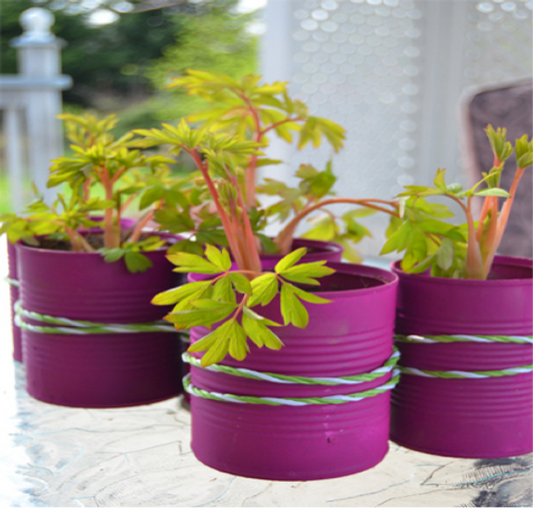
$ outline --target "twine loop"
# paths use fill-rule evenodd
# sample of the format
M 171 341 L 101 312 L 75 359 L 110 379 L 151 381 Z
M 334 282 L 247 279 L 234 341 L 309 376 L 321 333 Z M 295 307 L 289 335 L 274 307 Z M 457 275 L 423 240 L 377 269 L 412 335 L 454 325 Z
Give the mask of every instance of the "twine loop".
M 15 288 L 19 288 L 20 286 L 20 282 L 16 279 L 11 278 L 7 276 L 4 279 L 9 285 Z
M 222 402 L 227 402 L 269 405 L 276 406 L 299 406 L 340 404 L 364 400 L 387 392 L 393 389 L 399 381 L 400 373 L 395 368 L 400 355 L 395 347 L 393 352 L 387 361 L 380 367 L 369 373 L 345 377 L 312 378 L 300 376 L 292 376 L 274 373 L 263 372 L 217 364 L 206 367 L 206 370 L 252 379 L 266 381 L 279 384 L 313 385 L 322 386 L 335 386 L 361 383 L 375 380 L 386 376 L 392 372 L 392 376 L 382 385 L 372 389 L 351 394 L 333 395 L 322 397 L 263 397 L 222 393 L 200 389 L 192 384 L 190 373 L 185 376 L 183 380 L 184 389 L 190 394 L 202 398 Z M 184 361 L 195 367 L 202 368 L 200 360 L 185 352 L 182 356 Z
M 14 304 L 15 316 L 15 324 L 21 328 L 35 333 L 52 334 L 66 334 L 75 335 L 129 333 L 158 332 L 177 333 L 174 326 L 162 321 L 147 323 L 122 324 L 97 323 L 88 321 L 76 320 L 42 314 L 36 312 L 23 309 L 20 300 Z M 23 318 L 31 319 L 35 321 L 57 325 L 68 325 L 54 327 L 35 325 L 26 322 Z
M 301 376 L 294 376 L 275 373 L 261 372 L 248 369 L 216 364 L 206 367 L 207 370 L 218 372 L 245 378 L 272 382 L 282 384 L 321 385 L 329 386 L 358 384 L 375 380 L 385 376 L 393 370 L 399 360 L 400 354 L 397 348 L 393 346 L 393 352 L 383 365 L 375 369 L 371 372 L 352 376 L 342 377 L 322 377 L 312 378 Z M 183 361 L 197 367 L 203 368 L 199 359 L 194 357 L 188 353 L 183 353 L 182 357 Z
M 478 335 L 459 334 L 453 335 L 425 335 L 423 336 L 412 334 L 410 335 L 395 335 L 395 340 L 399 342 L 415 344 L 428 344 L 443 343 L 464 342 L 487 343 L 518 344 L 533 345 L 533 336 Z M 436 371 L 398 365 L 398 369 L 401 373 L 433 378 L 450 379 L 481 379 L 502 377 L 528 373 L 533 372 L 533 364 L 496 370 L 480 371 L 461 371 L 457 370 L 443 371 Z

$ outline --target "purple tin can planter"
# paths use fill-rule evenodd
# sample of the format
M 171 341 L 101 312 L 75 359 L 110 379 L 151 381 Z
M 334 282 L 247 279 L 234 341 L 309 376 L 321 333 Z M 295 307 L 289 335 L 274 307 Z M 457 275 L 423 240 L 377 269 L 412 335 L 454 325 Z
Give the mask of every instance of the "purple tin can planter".
M 7 244 L 8 266 L 8 281 L 10 285 L 10 295 L 12 323 L 13 353 L 13 358 L 17 361 L 22 362 L 23 360 L 22 351 L 21 332 L 18 326 L 15 325 L 15 318 L 14 305 L 19 299 L 18 277 L 17 270 L 17 265 L 16 250 L 14 245 L 8 241 Z
M 292 251 L 305 246 L 308 249 L 308 253 L 302 257 L 298 263 L 322 261 L 333 262 L 340 262 L 342 258 L 343 248 L 339 243 L 297 238 L 293 240 Z M 280 261 L 283 256 L 279 254 L 263 254 L 260 256 L 264 270 L 272 268 Z M 190 343 L 187 337 L 182 337 L 184 352 Z M 183 395 L 187 405 L 190 405 L 190 394 L 185 391 Z M 188 364 L 183 364 L 184 374 L 189 373 L 189 368 Z
M 532 451 L 533 376 L 531 371 L 509 376 L 449 379 L 408 374 L 403 374 L 391 397 L 391 439 L 402 446 L 431 454 L 467 458 L 502 458 L 525 454 Z M 533 298 L 532 260 L 500 256 L 495 259 L 489 280 L 474 280 L 435 278 L 424 274 L 407 274 L 402 272 L 397 263 L 393 264 L 393 270 L 399 277 L 396 332 L 401 335 L 449 335 L 529 337 L 533 334 Z M 533 364 L 533 346 L 527 343 L 465 342 L 433 343 L 426 340 L 397 343 L 401 353 L 400 366 L 426 371 L 458 371 L 469 375 L 473 372 L 500 371 Z
M 210 400 L 195 396 L 191 396 L 192 430 L 192 450 L 201 462 L 220 471 L 247 477 L 271 480 L 300 481 L 340 477 L 368 469 L 379 463 L 388 452 L 389 411 L 390 391 L 385 391 L 375 396 L 340 404 L 280 406 Z M 228 357 L 221 364 L 255 371 L 307 377 L 344 377 L 369 372 L 381 366 L 391 357 L 397 278 L 392 273 L 371 267 L 341 263 L 327 263 L 338 272 L 322 280 L 323 290 L 320 295 L 334 302 L 322 305 L 306 305 L 310 319 L 306 330 L 289 326 L 276 330 L 285 345 L 281 350 L 275 351 L 250 344 L 251 352 L 242 363 Z M 191 366 L 191 383 L 198 388 L 212 392 L 263 397 L 325 397 L 363 392 L 386 384 L 391 378 L 390 371 L 381 378 L 356 384 L 332 386 L 285 384 L 239 377 Z M 260 309 L 262 316 L 283 323 L 277 296 L 270 304 Z M 207 333 L 207 328 L 197 327 L 191 330 L 191 341 L 195 342 Z
M 87 335 L 40 333 L 22 329 L 28 393 L 39 400 L 55 404 L 77 407 L 118 407 L 144 404 L 166 399 L 181 393 L 181 374 L 180 341 L 177 333 L 156 332 L 93 334 Z M 127 324 L 158 322 L 170 309 L 150 304 L 153 295 L 181 284 L 183 276 L 172 272 L 173 266 L 166 258 L 166 250 L 146 252 L 146 256 L 153 262 L 153 267 L 142 273 L 129 273 L 123 260 L 107 264 L 99 253 L 79 253 L 31 248 L 17 243 L 21 305 L 23 309 L 45 315 L 101 323 Z M 38 325 L 43 324 L 24 317 L 24 321 Z

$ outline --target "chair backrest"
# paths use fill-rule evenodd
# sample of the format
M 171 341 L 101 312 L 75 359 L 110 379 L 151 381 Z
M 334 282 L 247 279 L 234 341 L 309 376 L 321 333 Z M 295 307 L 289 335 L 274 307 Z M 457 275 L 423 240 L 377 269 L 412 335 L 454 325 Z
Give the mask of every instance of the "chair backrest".
M 533 82 L 527 81 L 488 89 L 488 88 L 469 91 L 463 102 L 464 154 L 471 180 L 476 182 L 482 177 L 482 172 L 486 172 L 492 167 L 493 157 L 489 141 L 484 130 L 489 123 L 495 128 L 500 127 L 507 129 L 507 139 L 512 142 L 526 133 L 531 138 L 533 131 Z M 533 187 L 532 170 L 528 169 L 524 174 L 520 183 L 504 237 L 498 251 L 500 254 L 533 257 L 533 225 L 532 193 Z M 502 174 L 501 185 L 508 190 L 513 180 L 516 161 L 514 154 L 508 161 Z

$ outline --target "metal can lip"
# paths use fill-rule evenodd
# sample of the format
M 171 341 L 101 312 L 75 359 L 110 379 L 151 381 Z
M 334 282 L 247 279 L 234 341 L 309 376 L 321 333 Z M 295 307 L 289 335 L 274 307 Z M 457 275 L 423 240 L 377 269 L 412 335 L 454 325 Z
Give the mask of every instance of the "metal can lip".
M 529 284 L 533 286 L 533 260 L 528 258 L 509 256 L 495 256 L 491 272 L 492 276 L 485 280 L 465 279 L 456 279 L 430 276 L 428 272 L 420 273 L 406 273 L 400 268 L 401 260 L 393 261 L 390 265 L 391 271 L 397 275 L 402 279 L 416 281 L 420 283 L 430 283 L 437 280 L 439 284 L 452 286 L 467 287 L 474 287 L 478 286 L 485 287 L 506 285 L 509 286 Z

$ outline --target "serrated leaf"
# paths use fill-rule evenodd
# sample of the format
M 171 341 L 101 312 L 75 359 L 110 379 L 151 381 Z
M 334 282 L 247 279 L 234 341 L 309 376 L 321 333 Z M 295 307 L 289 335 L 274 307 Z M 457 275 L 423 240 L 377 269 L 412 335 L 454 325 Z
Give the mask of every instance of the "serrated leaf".
M 226 302 L 236 302 L 236 296 L 232 288 L 231 282 L 229 277 L 223 277 L 215 283 L 212 297 L 216 300 L 220 300 Z
M 323 304 L 330 303 L 333 301 L 318 296 L 318 295 L 303 290 L 294 285 L 290 285 L 293 292 L 302 300 L 306 301 L 310 303 L 319 304 Z
M 187 298 L 210 286 L 211 282 L 209 281 L 200 281 L 186 284 L 182 286 L 165 291 L 158 294 L 152 299 L 151 303 L 155 305 L 167 305 L 174 304 Z
M 167 256 L 168 260 L 179 267 L 173 271 L 185 273 L 189 272 L 211 274 L 216 274 L 221 272 L 220 268 L 210 262 L 202 257 L 197 255 L 184 252 L 177 252 Z
M 304 246 L 292 252 L 285 256 L 276 264 L 275 268 L 275 272 L 279 274 L 295 264 L 306 254 L 307 250 Z
M 277 323 L 266 318 L 258 314 L 247 306 L 243 306 L 243 314 L 247 316 L 252 319 L 260 321 L 264 324 L 270 326 L 276 326 L 274 327 L 282 326 L 281 324 Z
M 213 246 L 208 243 L 205 247 L 205 255 L 210 262 L 217 267 L 222 271 L 228 271 L 231 267 L 231 260 L 227 250 L 225 249 L 220 250 Z
M 153 266 L 153 262 L 144 255 L 138 252 L 128 251 L 124 255 L 125 262 L 128 269 L 131 273 L 143 272 L 147 270 Z
M 246 356 L 249 351 L 249 348 L 246 342 L 246 334 L 242 326 L 235 321 L 233 321 L 229 329 L 228 334 L 230 338 L 229 345 L 229 352 L 231 356 L 237 360 L 242 361 Z
M 320 285 L 320 283 L 314 279 L 334 274 L 335 270 L 324 265 L 326 261 L 317 261 L 319 262 L 306 263 L 288 268 L 279 274 L 286 279 L 295 282 L 303 284 Z
M 253 291 L 250 282 L 243 274 L 233 272 L 229 272 L 229 277 L 233 285 L 238 292 L 249 295 L 252 295 Z
M 270 349 L 279 350 L 283 345 L 282 341 L 266 326 L 264 322 L 250 318 L 245 313 L 242 318 L 242 323 L 244 330 L 249 338 L 260 348 L 264 345 Z
M 109 249 L 103 248 L 98 250 L 98 252 L 102 253 L 104 257 L 104 261 L 107 262 L 115 262 L 122 258 L 124 256 L 125 252 L 123 249 L 119 248 L 113 248 Z
M 225 305 L 215 309 L 211 309 L 207 313 L 205 309 L 197 309 L 174 311 L 168 314 L 164 319 L 174 324 L 177 329 L 187 329 L 194 326 L 208 326 L 214 323 L 221 321 L 229 316 L 233 310 L 233 306 Z M 196 302 L 190 302 L 194 304 Z
M 283 284 L 281 290 L 281 295 L 280 299 L 281 305 L 281 311 L 285 325 L 293 323 L 292 324 L 299 328 L 304 328 L 307 326 L 309 318 L 307 311 L 303 305 L 296 296 L 289 284 Z
M 278 291 L 278 281 L 275 274 L 271 273 L 265 273 L 252 280 L 251 284 L 253 292 L 248 301 L 248 306 L 252 307 L 259 304 L 263 306 L 267 305 L 276 295 Z

